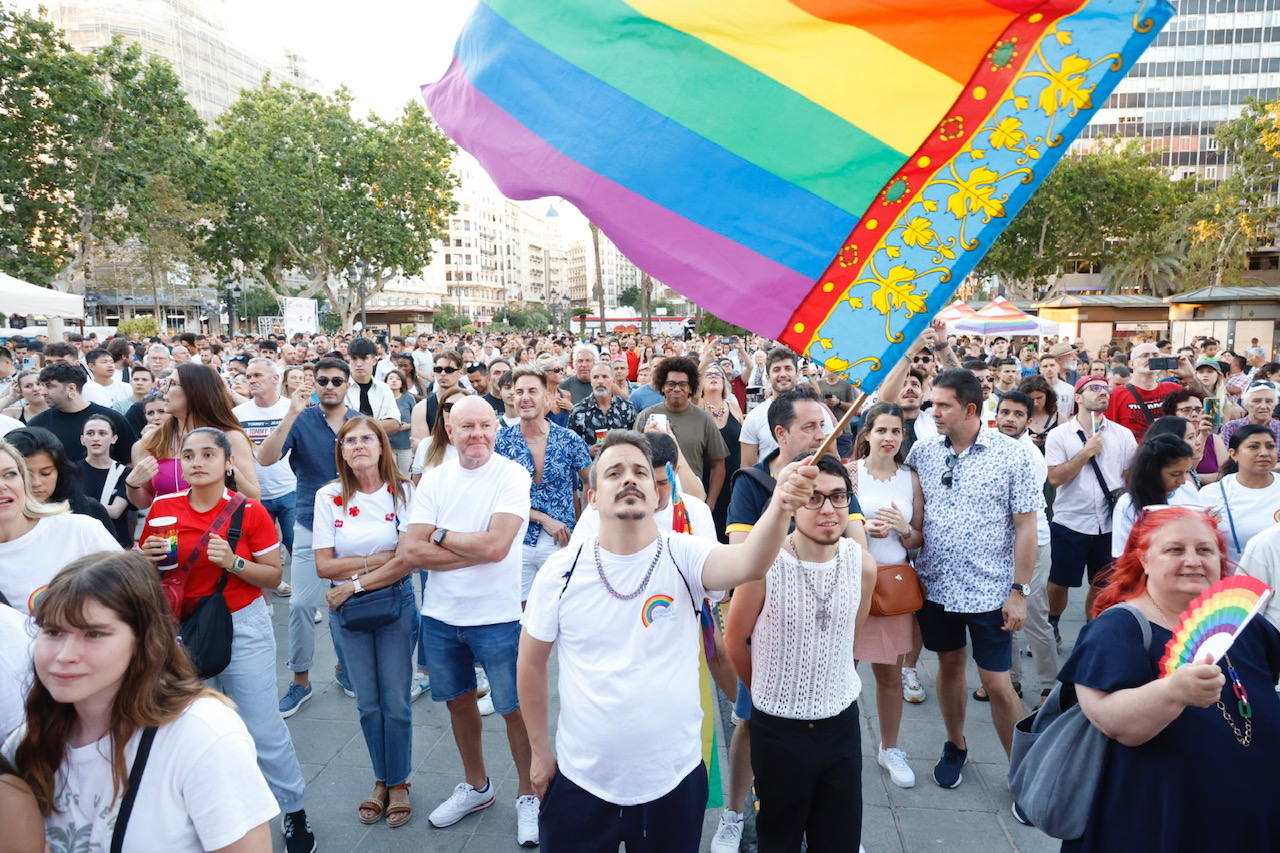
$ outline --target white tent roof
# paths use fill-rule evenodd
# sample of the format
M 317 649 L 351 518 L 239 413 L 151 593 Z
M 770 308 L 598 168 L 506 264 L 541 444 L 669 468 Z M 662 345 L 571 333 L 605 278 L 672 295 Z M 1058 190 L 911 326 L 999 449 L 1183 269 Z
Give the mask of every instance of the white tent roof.
M 61 292 L 31 284 L 0 272 L 0 309 L 7 314 L 19 314 L 25 316 L 42 316 L 47 318 L 80 319 L 84 317 L 83 296 Z

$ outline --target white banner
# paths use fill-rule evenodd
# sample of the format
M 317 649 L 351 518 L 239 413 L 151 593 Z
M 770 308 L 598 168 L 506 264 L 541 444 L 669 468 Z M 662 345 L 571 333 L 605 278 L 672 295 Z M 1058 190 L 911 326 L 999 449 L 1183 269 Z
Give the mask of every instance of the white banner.
M 279 316 L 258 316 L 259 337 L 264 338 L 273 333 L 279 335 L 284 333 L 284 318 Z
M 313 334 L 319 331 L 316 299 L 309 298 L 286 297 L 281 299 L 284 315 L 284 324 L 288 335 L 298 332 Z

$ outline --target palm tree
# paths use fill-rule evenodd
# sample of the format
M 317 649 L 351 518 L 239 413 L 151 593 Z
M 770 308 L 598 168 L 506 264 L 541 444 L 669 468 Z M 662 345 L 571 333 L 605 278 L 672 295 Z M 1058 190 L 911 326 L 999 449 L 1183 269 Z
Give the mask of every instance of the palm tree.
M 605 293 L 603 281 L 600 247 L 600 229 L 592 220 L 589 225 L 592 238 L 594 257 L 595 279 L 593 297 L 597 299 L 602 333 L 605 329 Z
M 1153 238 L 1130 244 L 1114 261 L 1103 268 L 1102 277 L 1107 292 L 1112 294 L 1133 293 L 1163 297 L 1177 292 L 1183 287 L 1184 275 L 1185 243 L 1180 239 L 1161 239 L 1161 235 L 1153 235 Z

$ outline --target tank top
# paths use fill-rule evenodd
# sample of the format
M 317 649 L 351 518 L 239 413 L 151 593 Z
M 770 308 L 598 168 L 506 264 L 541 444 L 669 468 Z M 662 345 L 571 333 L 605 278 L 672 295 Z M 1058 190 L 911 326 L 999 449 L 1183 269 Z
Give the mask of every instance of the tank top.
M 900 465 L 894 476 L 887 482 L 880 481 L 867 472 L 864 459 L 855 462 L 856 476 L 855 480 L 858 502 L 865 518 L 870 519 L 882 508 L 887 508 L 893 501 L 909 525 L 913 521 L 914 499 L 911 471 Z M 903 563 L 907 561 L 907 552 L 898 533 L 890 532 L 888 536 L 881 538 L 868 537 L 868 550 L 879 565 Z
M 169 494 L 183 490 L 189 487 L 182 474 L 180 460 L 176 458 L 170 459 L 157 459 L 159 469 L 152 479 L 152 489 L 156 496 Z
M 1201 474 L 1210 474 L 1217 473 L 1220 468 L 1220 463 L 1216 456 L 1216 443 L 1212 434 L 1206 437 L 1204 452 L 1200 461 L 1196 466 L 1195 471 Z
M 768 714 L 789 719 L 812 720 L 831 718 L 842 711 L 859 697 L 861 685 L 853 657 L 855 623 L 861 596 L 862 549 L 855 541 L 841 538 L 837 558 L 822 564 L 800 563 L 787 548 L 780 552 L 765 578 L 766 595 L 751 638 L 753 705 Z M 820 619 L 819 596 L 825 600 L 825 630 Z

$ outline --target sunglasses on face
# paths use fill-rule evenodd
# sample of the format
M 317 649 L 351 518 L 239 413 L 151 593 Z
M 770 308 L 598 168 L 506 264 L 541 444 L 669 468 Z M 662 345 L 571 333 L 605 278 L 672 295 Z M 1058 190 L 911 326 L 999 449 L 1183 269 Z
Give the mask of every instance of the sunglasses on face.
M 321 387 L 326 387 L 331 385 L 336 388 L 346 384 L 347 379 L 340 377 L 321 376 L 323 377 L 316 377 L 315 380 L 316 384 Z
M 913 356 L 912 361 L 914 363 L 929 363 L 933 361 L 932 356 L 924 355 Z
M 437 374 L 444 374 L 451 375 L 459 371 L 459 368 L 455 367 L 449 367 L 441 365 L 435 365 L 432 370 Z

